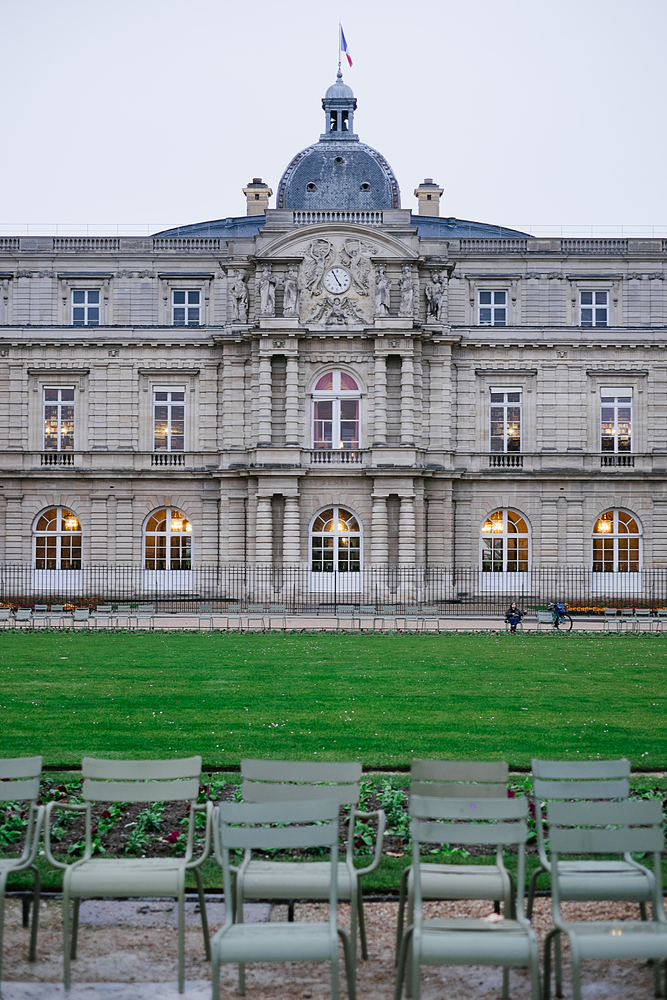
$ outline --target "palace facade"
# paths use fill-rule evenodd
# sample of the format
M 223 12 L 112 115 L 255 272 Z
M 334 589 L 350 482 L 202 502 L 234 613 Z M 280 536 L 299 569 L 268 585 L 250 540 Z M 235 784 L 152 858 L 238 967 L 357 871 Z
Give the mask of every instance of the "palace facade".
M 198 567 L 245 566 L 301 567 L 315 581 L 352 581 L 364 567 L 468 567 L 507 591 L 535 569 L 581 567 L 610 589 L 645 570 L 667 567 L 667 240 L 534 238 L 528 233 L 442 216 L 443 189 L 428 178 L 416 188 L 417 212 L 402 207 L 398 183 L 385 157 L 359 141 L 354 129 L 355 97 L 339 76 L 323 100 L 324 130 L 318 141 L 293 157 L 277 187 L 276 208 L 269 208 L 272 189 L 257 177 L 245 188 L 248 216 L 197 224 L 147 237 L 1 237 L 0 247 L 0 403 L 7 422 L 0 462 L 0 563 L 46 574 L 73 573 L 86 566 L 130 566 L 176 579 Z

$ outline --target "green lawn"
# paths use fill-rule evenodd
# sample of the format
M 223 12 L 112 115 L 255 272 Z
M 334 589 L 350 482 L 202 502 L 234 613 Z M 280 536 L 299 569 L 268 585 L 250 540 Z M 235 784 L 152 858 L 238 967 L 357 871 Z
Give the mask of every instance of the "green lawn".
M 531 756 L 584 758 L 627 756 L 636 767 L 667 768 L 664 715 L 667 639 L 659 635 L 395 635 L 377 636 L 305 634 L 32 633 L 13 631 L 0 634 L 0 710 L 3 721 L 2 757 L 43 753 L 46 765 L 77 765 L 85 754 L 124 758 L 201 754 L 207 766 L 232 766 L 243 757 L 361 760 L 366 767 L 407 766 L 413 757 L 506 759 L 514 766 L 529 766 Z

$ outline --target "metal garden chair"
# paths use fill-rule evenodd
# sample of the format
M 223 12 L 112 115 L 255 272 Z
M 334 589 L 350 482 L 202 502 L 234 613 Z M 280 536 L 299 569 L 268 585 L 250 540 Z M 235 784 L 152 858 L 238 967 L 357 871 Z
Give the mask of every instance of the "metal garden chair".
M 618 616 L 618 612 L 616 608 L 603 608 L 603 616 L 604 614 L 603 626 L 605 631 L 609 630 L 610 626 L 614 624 L 617 631 L 621 626 L 621 622 Z
M 545 942 L 544 985 L 543 1000 L 549 1000 L 551 972 L 551 943 L 562 934 L 567 935 L 571 944 L 573 1000 L 581 1000 L 581 961 L 591 959 L 653 959 L 656 996 L 662 996 L 660 961 L 667 958 L 667 920 L 663 909 L 661 867 L 661 851 L 664 846 L 662 804 L 660 800 L 616 802 L 552 802 L 548 807 L 549 840 L 552 872 L 552 901 L 554 925 Z M 560 914 L 560 902 L 570 897 L 569 887 L 563 887 L 563 880 L 568 878 L 568 862 L 561 859 L 563 855 L 603 855 L 616 854 L 628 858 L 632 852 L 652 853 L 655 877 L 652 881 L 652 921 L 609 921 L 567 922 Z M 557 994 L 562 994 L 556 950 Z M 608 861 L 597 861 L 598 865 L 609 865 Z M 597 862 L 588 860 L 589 867 Z
M 354 605 L 338 605 L 337 611 L 336 624 L 337 631 L 342 629 L 354 631 L 355 626 Z
M 667 608 L 658 608 L 656 611 L 656 630 L 663 631 L 664 624 L 667 620 Z
M 40 792 L 39 786 L 43 760 L 41 756 L 26 758 L 0 759 L 0 788 L 2 792 L 0 799 L 3 803 L 10 803 L 20 802 L 29 803 L 28 820 L 25 830 L 25 840 L 22 854 L 17 857 L 3 857 L 0 861 L 0 982 L 2 978 L 4 912 L 7 879 L 14 874 L 30 869 L 34 874 L 33 909 L 29 953 L 29 961 L 35 960 L 39 915 L 41 884 L 41 878 L 39 870 L 35 864 L 44 817 L 45 807 L 38 804 Z
M 196 757 L 173 760 L 140 760 L 130 761 L 83 758 L 82 765 L 84 803 L 80 804 L 52 802 L 46 807 L 45 854 L 50 864 L 63 871 L 63 936 L 65 989 L 70 990 L 70 961 L 76 958 L 79 907 L 81 898 L 101 897 L 172 896 L 178 900 L 178 992 L 184 992 L 184 951 L 185 929 L 184 895 L 186 873 L 193 870 L 197 883 L 206 955 L 210 959 L 209 935 L 200 866 L 210 854 L 212 803 L 197 805 L 202 758 Z M 93 858 L 91 808 L 95 802 L 144 802 L 189 801 L 190 809 L 185 856 L 170 858 Z M 54 859 L 50 843 L 50 818 L 54 808 L 83 813 L 85 817 L 85 846 L 83 858 L 70 865 Z M 203 852 L 198 859 L 192 860 L 196 814 L 199 810 L 206 813 L 206 831 Z M 70 900 L 73 900 L 73 920 L 71 925 Z
M 537 629 L 541 630 L 544 625 L 550 628 L 553 628 L 554 622 L 553 616 L 551 612 L 547 611 L 537 611 Z
M 58 619 L 60 627 L 63 627 L 66 618 L 71 619 L 71 613 L 65 611 L 64 605 L 60 604 L 51 604 L 49 618 L 49 624 L 54 618 Z
M 96 606 L 96 610 L 94 620 L 95 627 L 97 628 L 101 625 L 104 627 L 111 627 L 112 623 L 112 605 L 100 605 Z
M 31 608 L 18 608 L 15 614 L 15 626 L 20 626 L 24 628 L 31 626 L 31 628 L 33 623 L 32 619 L 33 613 Z
M 282 631 L 286 630 L 286 606 L 283 604 L 269 604 L 268 623 L 269 632 L 276 627 Z
M 414 877 L 414 921 L 403 936 L 400 949 L 394 1000 L 400 1000 L 403 980 L 407 978 L 406 993 L 418 1000 L 420 995 L 420 965 L 490 965 L 503 967 L 503 998 L 509 997 L 509 967 L 529 967 L 531 971 L 531 1000 L 540 1000 L 539 963 L 537 938 L 523 912 L 523 894 L 519 892 L 515 915 L 492 922 L 487 919 L 464 918 L 424 920 L 422 913 L 422 881 L 421 846 L 427 844 L 495 844 L 500 854 L 505 847 L 518 847 L 518 885 L 524 885 L 528 802 L 527 798 L 501 799 L 435 798 L 415 795 L 411 797 L 410 806 Z
M 139 604 L 136 610 L 133 614 L 136 623 L 135 627 L 140 628 L 140 622 L 148 622 L 148 627 L 151 631 L 154 627 L 155 608 L 153 604 Z
M 13 613 L 11 608 L 0 608 L 0 624 L 3 627 L 12 627 L 14 624 L 14 620 Z
M 131 619 L 133 616 L 133 609 L 131 604 L 118 604 L 114 615 L 116 623 L 116 627 L 120 627 L 121 619 L 125 621 L 126 625 L 125 627 L 130 628 L 131 624 Z
M 356 960 L 356 927 L 358 919 L 363 959 L 368 957 L 364 917 L 361 878 L 377 868 L 381 859 L 385 820 L 384 810 L 361 812 L 357 810 L 362 769 L 359 762 L 345 763 L 242 760 L 241 767 L 243 800 L 247 802 L 262 803 L 298 800 L 311 803 L 326 798 L 335 798 L 340 806 L 350 806 L 346 855 L 337 868 L 338 899 L 350 900 L 350 937 L 353 944 L 353 955 Z M 328 863 L 309 862 L 275 863 L 269 861 L 251 863 L 238 873 L 238 898 L 270 898 L 291 900 L 303 898 L 320 900 L 329 898 L 331 873 Z M 356 868 L 354 864 L 354 844 L 356 821 L 377 819 L 378 828 L 373 861 L 367 866 Z
M 74 610 L 71 621 L 71 627 L 73 628 L 78 625 L 80 628 L 83 624 L 87 628 L 91 625 L 90 613 L 90 609 L 87 608 L 83 609 L 79 608 Z
M 410 796 L 456 799 L 489 798 L 507 800 L 508 764 L 504 762 L 465 762 L 426 760 L 412 760 Z M 494 865 L 461 865 L 437 863 L 424 863 L 421 867 L 421 898 L 431 900 L 480 899 L 492 900 L 497 904 L 503 900 L 507 914 L 513 913 L 515 891 L 510 874 L 504 866 L 502 849 L 498 848 Z M 397 961 L 404 928 L 406 901 L 408 910 L 408 923 L 412 922 L 414 903 L 414 868 L 409 865 L 401 875 L 396 945 Z
M 329 961 L 331 965 L 331 984 L 332 1000 L 339 1000 L 338 938 L 343 940 L 349 1000 L 355 1000 L 355 981 L 353 949 L 347 936 L 337 925 L 338 874 L 338 824 L 339 802 L 336 797 L 311 801 L 288 801 L 259 804 L 221 803 L 215 810 L 214 824 L 216 857 L 223 871 L 227 921 L 212 940 L 212 976 L 213 1000 L 220 1000 L 220 964 L 237 963 L 239 967 L 239 994 L 246 995 L 245 966 L 248 962 L 277 961 Z M 253 864 L 265 864 L 251 861 L 253 849 L 270 850 L 297 847 L 329 847 L 330 861 L 317 863 L 326 869 L 325 879 L 330 909 L 328 922 L 297 922 L 291 921 L 245 924 L 242 919 L 243 887 L 247 885 L 244 875 Z M 232 888 L 232 868 L 228 852 L 241 849 L 245 853 L 237 878 L 236 893 Z M 282 862 L 272 862 L 272 868 L 278 868 Z
M 202 622 L 208 622 L 209 629 L 213 630 L 213 612 L 212 603 L 200 603 L 198 611 L 198 626 L 200 630 L 202 626 Z
M 48 604 L 35 604 L 33 611 L 33 627 L 39 622 L 43 627 L 47 627 L 49 623 Z

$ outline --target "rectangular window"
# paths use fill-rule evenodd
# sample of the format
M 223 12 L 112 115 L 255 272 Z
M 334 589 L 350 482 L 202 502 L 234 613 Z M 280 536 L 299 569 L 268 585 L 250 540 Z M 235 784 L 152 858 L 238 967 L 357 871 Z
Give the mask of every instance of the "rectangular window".
M 200 326 L 201 293 L 200 290 L 172 290 L 172 325 L 177 326 Z
M 601 387 L 601 453 L 630 453 L 632 449 L 632 388 L 611 388 Z
M 341 449 L 355 451 L 359 449 L 359 402 L 358 398 L 346 399 L 316 400 L 314 404 L 313 445 L 314 449 Z
M 495 453 L 509 453 L 521 451 L 521 423 L 522 389 L 498 387 L 490 387 L 490 452 Z
M 580 291 L 580 325 L 583 327 L 608 327 L 608 309 L 609 291 Z
M 478 315 L 478 321 L 479 325 L 490 326 L 507 326 L 507 291 L 495 290 L 485 290 L 478 293 L 479 306 Z
M 184 452 L 184 431 L 185 391 L 184 387 L 154 387 L 153 393 L 154 399 L 154 452 Z
M 72 292 L 72 324 L 75 326 L 100 326 L 100 291 L 91 289 L 74 289 Z
M 43 447 L 44 451 L 59 452 L 70 452 L 74 450 L 74 397 L 75 389 L 71 387 L 43 387 L 44 428 L 44 440 Z

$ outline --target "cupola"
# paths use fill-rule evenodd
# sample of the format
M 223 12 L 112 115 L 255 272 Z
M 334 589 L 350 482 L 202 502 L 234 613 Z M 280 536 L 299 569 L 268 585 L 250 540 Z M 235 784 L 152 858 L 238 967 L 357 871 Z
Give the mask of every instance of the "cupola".
M 322 106 L 325 112 L 325 131 L 321 136 L 321 140 L 332 139 L 336 140 L 345 139 L 358 141 L 358 136 L 354 134 L 353 123 L 357 102 L 352 89 L 343 82 L 341 71 L 339 67 L 335 83 L 329 87 L 322 101 Z

